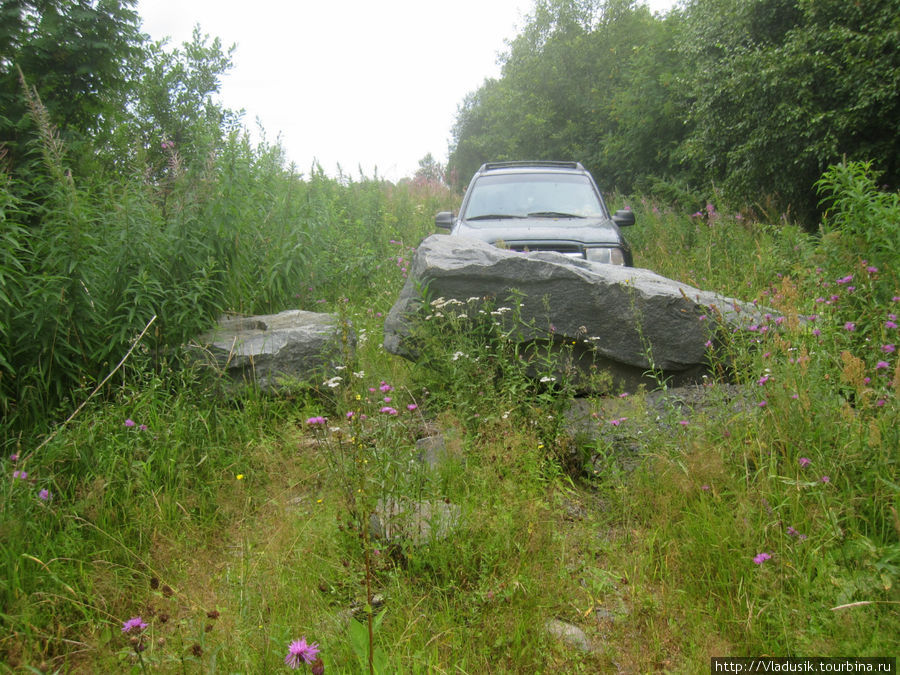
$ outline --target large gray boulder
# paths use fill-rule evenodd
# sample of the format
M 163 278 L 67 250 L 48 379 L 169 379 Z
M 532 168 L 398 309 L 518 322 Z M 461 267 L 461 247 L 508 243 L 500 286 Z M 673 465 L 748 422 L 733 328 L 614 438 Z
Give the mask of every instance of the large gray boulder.
M 467 302 L 471 297 L 490 298 L 496 308 L 505 304 L 513 291 L 522 295 L 521 321 L 514 327 L 514 338 L 522 342 L 543 341 L 550 345 L 574 345 L 571 356 L 582 369 L 596 365 L 612 375 L 614 380 L 629 386 L 645 380 L 645 373 L 653 368 L 678 384 L 695 380 L 705 372 L 716 326 L 735 328 L 763 320 L 760 312 L 754 305 L 682 284 L 645 269 L 606 265 L 549 252 L 522 253 L 504 250 L 477 240 L 433 234 L 418 247 L 405 285 L 386 320 L 384 344 L 387 351 L 412 359 L 418 358 L 415 342 L 411 337 L 412 318 L 423 308 L 422 290 L 427 288 L 428 300 L 443 298 Z M 509 320 L 509 311 L 500 320 Z
M 194 351 L 206 354 L 205 360 L 225 372 L 233 381 L 257 384 L 263 390 L 273 390 L 285 385 L 311 382 L 316 383 L 325 373 L 333 373 L 335 367 L 340 365 L 347 352 L 355 346 L 355 336 L 350 327 L 341 323 L 335 315 L 297 310 L 291 310 L 272 315 L 222 318 L 212 330 L 198 337 Z

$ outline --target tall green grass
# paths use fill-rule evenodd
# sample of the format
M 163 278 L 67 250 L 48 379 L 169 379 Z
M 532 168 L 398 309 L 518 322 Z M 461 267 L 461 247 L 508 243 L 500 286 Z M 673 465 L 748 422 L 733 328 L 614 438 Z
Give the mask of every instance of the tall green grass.
M 417 243 L 433 211 L 454 199 L 447 190 L 414 184 L 392 186 L 379 179 L 332 179 L 315 166 L 307 177 L 285 167 L 279 146 L 251 145 L 245 133 L 232 132 L 221 149 L 200 166 L 185 166 L 176 147 L 166 146 L 166 166 L 136 168 L 129 179 L 82 175 L 67 163 L 65 152 L 37 99 L 31 101 L 43 133 L 34 143 L 43 156 L 45 173 L 40 202 L 21 198 L 28 190 L 0 171 L 0 279 L 0 333 L 4 338 L 0 351 L 0 410 L 4 414 L 3 443 L 59 418 L 109 372 L 155 315 L 157 321 L 143 343 L 157 369 L 170 362 L 173 350 L 209 327 L 222 312 L 265 313 L 296 307 L 313 309 L 357 286 L 368 295 L 375 293 L 395 241 Z

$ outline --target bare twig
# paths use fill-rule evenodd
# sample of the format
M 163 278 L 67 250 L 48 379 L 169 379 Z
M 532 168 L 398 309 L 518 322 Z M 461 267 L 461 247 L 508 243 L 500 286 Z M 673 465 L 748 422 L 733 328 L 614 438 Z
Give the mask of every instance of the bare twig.
M 76 417 L 85 406 L 120 368 L 124 364 L 156 319 L 158 315 L 154 315 L 147 324 L 127 352 L 115 367 L 95 388 L 91 393 L 61 425 L 55 430 L 38 446 L 25 458 L 26 460 L 33 454 L 40 450 L 58 435 L 59 432 L 71 421 Z
M 900 601 L 858 601 L 851 603 L 845 604 L 830 608 L 832 612 L 833 611 L 856 607 L 860 606 L 864 606 L 876 604 L 900 604 Z

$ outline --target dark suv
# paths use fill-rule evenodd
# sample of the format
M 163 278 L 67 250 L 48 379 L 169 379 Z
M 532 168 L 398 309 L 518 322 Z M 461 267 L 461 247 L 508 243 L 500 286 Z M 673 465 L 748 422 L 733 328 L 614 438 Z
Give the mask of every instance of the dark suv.
M 579 162 L 493 162 L 482 165 L 470 182 L 457 217 L 451 212 L 439 212 L 434 219 L 437 227 L 450 230 L 449 235 L 476 238 L 497 246 L 519 251 L 550 250 L 596 262 L 629 266 L 633 264 L 631 250 L 619 231 L 620 227 L 634 225 L 634 213 L 627 209 L 610 214 L 592 176 Z

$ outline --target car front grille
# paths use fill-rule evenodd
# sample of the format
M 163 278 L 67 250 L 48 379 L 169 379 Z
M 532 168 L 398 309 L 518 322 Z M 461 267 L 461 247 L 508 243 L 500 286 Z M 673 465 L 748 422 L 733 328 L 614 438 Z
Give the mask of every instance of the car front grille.
M 576 244 L 568 244 L 554 243 L 542 244 L 533 243 L 531 244 L 508 244 L 508 249 L 520 252 L 545 251 L 551 251 L 560 253 L 566 255 L 579 257 L 583 257 L 582 247 Z

